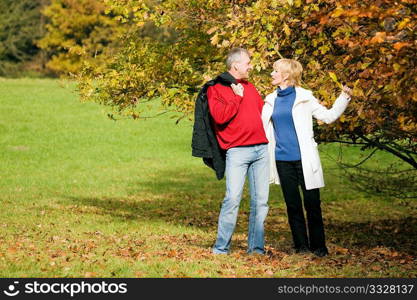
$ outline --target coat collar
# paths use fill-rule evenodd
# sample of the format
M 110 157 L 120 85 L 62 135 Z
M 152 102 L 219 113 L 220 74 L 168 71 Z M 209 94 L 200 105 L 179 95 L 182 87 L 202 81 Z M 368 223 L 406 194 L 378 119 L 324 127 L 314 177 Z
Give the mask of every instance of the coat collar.
M 294 104 L 294 106 L 302 102 L 306 102 L 310 100 L 311 96 L 311 91 L 308 90 L 301 87 L 297 87 L 295 88 L 296 92 L 296 98 Z M 277 90 L 275 89 L 274 91 L 265 98 L 265 102 L 272 106 L 273 108 L 275 100 L 277 96 Z
M 223 85 L 229 86 L 234 83 L 235 85 L 237 82 L 237 81 L 229 72 L 225 72 L 221 74 L 216 78 L 216 81 Z

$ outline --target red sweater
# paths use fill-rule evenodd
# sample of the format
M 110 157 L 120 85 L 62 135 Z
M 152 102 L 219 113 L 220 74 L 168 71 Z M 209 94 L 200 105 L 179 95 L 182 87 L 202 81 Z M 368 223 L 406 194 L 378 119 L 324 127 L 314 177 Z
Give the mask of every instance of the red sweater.
M 238 146 L 244 146 L 268 143 L 264 130 L 261 118 L 262 107 L 264 103 L 256 88 L 249 82 L 242 80 L 237 80 L 237 82 L 242 84 L 244 88 L 244 93 L 243 97 L 235 95 L 231 87 L 218 84 L 209 87 L 207 91 L 207 95 L 210 113 L 212 117 L 214 130 L 218 141 L 221 148 L 225 150 Z

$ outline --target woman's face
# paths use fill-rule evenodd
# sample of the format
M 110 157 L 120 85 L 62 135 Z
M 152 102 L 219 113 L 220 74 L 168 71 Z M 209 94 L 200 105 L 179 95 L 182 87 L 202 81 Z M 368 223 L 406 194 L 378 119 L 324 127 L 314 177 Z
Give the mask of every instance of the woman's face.
M 272 81 L 272 85 L 280 85 L 284 84 L 288 76 L 284 76 L 284 75 L 278 68 L 277 70 L 273 70 L 272 74 L 271 72 Z

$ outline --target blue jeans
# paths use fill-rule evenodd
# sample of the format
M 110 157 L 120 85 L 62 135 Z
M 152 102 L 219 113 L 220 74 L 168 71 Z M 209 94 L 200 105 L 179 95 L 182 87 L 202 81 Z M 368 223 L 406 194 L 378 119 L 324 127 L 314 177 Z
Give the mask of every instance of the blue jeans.
M 232 235 L 234 231 L 246 176 L 248 175 L 251 199 L 250 202 L 250 210 L 248 236 L 248 253 L 257 253 L 264 254 L 264 221 L 268 212 L 269 180 L 269 162 L 267 144 L 262 144 L 258 145 L 237 147 L 227 150 L 226 155 L 226 194 L 221 207 L 218 224 L 218 232 L 217 239 L 213 248 L 213 253 L 220 254 L 227 254 L 230 249 Z

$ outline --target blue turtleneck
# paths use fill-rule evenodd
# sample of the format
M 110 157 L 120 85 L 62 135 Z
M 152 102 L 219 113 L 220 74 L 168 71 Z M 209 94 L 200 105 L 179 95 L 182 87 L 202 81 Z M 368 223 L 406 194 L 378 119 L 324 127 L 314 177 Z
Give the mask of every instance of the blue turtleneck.
M 272 116 L 275 134 L 276 143 L 275 154 L 276 160 L 291 161 L 301 160 L 301 156 L 296 131 L 294 125 L 292 114 L 292 110 L 296 96 L 296 92 L 293 85 L 282 90 L 278 87 L 277 92 L 277 97 L 274 104 L 274 110 Z

